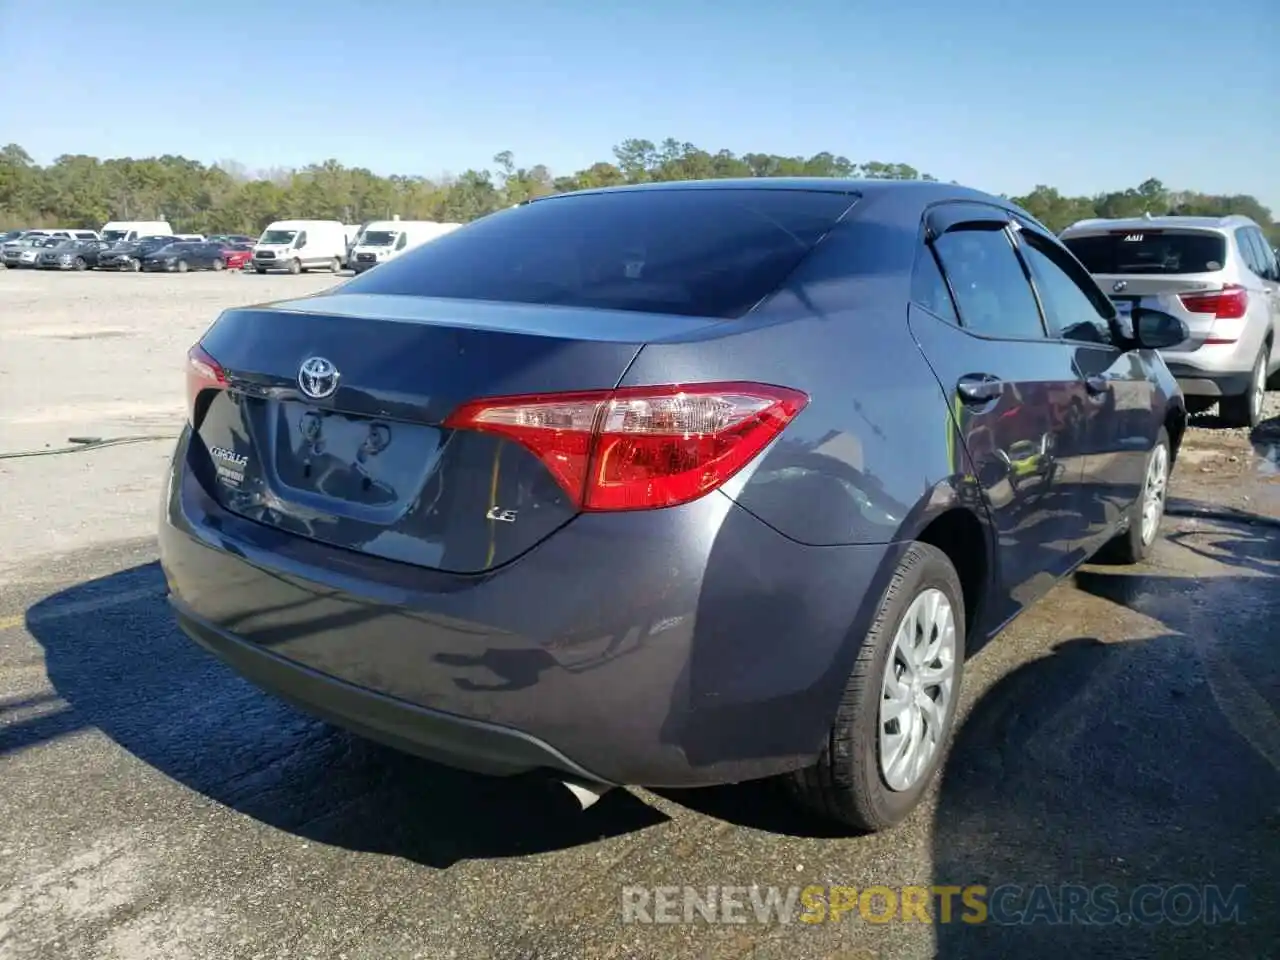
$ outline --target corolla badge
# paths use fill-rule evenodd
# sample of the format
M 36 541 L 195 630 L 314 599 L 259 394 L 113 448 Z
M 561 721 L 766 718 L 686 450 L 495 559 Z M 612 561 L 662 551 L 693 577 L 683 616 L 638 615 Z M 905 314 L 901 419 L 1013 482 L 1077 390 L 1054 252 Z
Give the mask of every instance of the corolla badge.
M 1113 292 L 1121 292 L 1127 288 L 1127 281 L 1123 280 L 1117 280 L 1113 285 Z
M 334 364 L 323 357 L 313 356 L 303 362 L 298 375 L 298 384 L 304 394 L 313 399 L 323 399 L 332 395 L 338 387 L 340 375 Z

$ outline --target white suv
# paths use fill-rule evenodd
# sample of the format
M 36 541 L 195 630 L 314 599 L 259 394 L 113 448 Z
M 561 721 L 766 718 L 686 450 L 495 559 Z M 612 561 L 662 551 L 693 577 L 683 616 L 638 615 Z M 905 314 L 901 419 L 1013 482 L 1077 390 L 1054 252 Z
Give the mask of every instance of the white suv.
M 1280 271 L 1275 254 L 1258 225 L 1248 217 L 1148 217 L 1132 219 L 1093 219 L 1075 223 L 1060 234 L 1061 238 L 1123 313 L 1139 303 L 1177 316 L 1186 321 L 1191 337 L 1179 346 L 1160 351 L 1186 396 L 1189 413 L 1207 409 L 1218 401 L 1220 417 L 1229 425 L 1254 427 L 1260 420 L 1268 382 L 1280 369 Z

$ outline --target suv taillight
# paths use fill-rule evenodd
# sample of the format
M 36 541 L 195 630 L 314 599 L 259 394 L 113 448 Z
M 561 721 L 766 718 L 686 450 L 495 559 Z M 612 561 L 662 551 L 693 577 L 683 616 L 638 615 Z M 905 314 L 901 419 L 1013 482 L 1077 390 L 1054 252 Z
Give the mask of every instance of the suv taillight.
M 752 383 L 736 382 L 625 388 L 601 391 L 484 399 L 467 403 L 445 419 L 445 427 L 494 433 L 519 443 L 539 458 L 576 505 L 586 511 L 613 511 L 661 508 L 689 502 L 721 486 L 766 447 L 808 403 L 809 397 L 793 389 Z
M 1204 342 L 1208 345 L 1219 345 L 1236 343 L 1243 332 L 1243 324 L 1223 324 L 1218 321 L 1238 321 L 1244 319 L 1248 305 L 1248 292 L 1243 286 L 1228 283 L 1221 290 L 1179 294 L 1180 301 L 1187 310 L 1195 313 L 1212 314 L 1216 320 Z
M 187 396 L 187 409 L 188 415 L 194 425 L 197 418 L 197 402 L 202 392 L 211 389 L 222 390 L 227 386 L 227 378 L 225 372 L 218 362 L 197 343 L 188 352 L 186 370 Z
M 1222 289 L 1214 291 L 1178 294 L 1183 307 L 1190 312 L 1212 314 L 1219 319 L 1240 319 L 1245 315 L 1248 304 L 1248 292 L 1244 287 L 1233 284 L 1227 284 Z

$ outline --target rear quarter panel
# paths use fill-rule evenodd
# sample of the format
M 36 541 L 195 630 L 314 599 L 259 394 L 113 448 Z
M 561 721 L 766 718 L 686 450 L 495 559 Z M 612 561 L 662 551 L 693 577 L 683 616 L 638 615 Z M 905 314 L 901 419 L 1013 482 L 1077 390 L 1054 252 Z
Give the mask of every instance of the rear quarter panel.
M 753 514 L 788 537 L 813 546 L 884 543 L 913 537 L 934 515 L 958 504 L 951 476 L 964 474 L 953 458 L 964 455 L 951 440 L 952 420 L 941 388 L 911 336 L 906 320 L 922 204 L 914 197 L 903 203 L 891 194 L 860 202 L 855 216 L 830 233 L 776 296 L 743 320 L 718 325 L 693 337 L 646 344 L 625 377 L 622 385 L 719 380 L 751 380 L 803 389 L 811 402 L 762 456 L 728 483 L 723 490 Z

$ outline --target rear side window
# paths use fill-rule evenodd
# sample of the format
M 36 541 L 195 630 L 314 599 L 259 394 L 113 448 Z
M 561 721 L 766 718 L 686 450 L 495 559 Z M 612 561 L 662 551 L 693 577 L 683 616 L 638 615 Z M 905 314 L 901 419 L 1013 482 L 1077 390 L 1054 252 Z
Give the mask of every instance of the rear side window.
M 930 248 L 926 247 L 919 251 L 913 273 L 912 284 L 912 301 L 933 314 L 954 324 L 959 322 L 951 296 L 934 254 Z
M 1259 230 L 1254 231 L 1255 242 L 1259 247 L 1264 265 L 1268 271 L 1266 275 L 1270 280 L 1280 281 L 1280 266 L 1277 262 L 1276 256 L 1265 235 Z
M 1237 244 L 1246 263 L 1255 275 L 1263 278 L 1272 279 L 1274 257 L 1261 232 L 1255 228 L 1245 227 L 1235 230 Z
M 739 317 L 776 289 L 854 202 L 855 196 L 836 192 L 726 188 L 653 190 L 579 195 L 543 200 L 494 214 L 440 237 L 343 285 L 344 292 L 370 293 L 513 302 L 728 318 Z
M 967 229 L 949 231 L 935 241 L 934 245 L 953 292 L 962 324 L 976 333 L 990 337 L 1024 339 L 1045 337 L 1040 311 L 1028 279 L 1004 229 Z
M 1222 270 L 1226 261 L 1226 238 L 1219 234 L 1206 232 L 1159 230 L 1119 231 L 1101 235 L 1065 237 L 1063 242 L 1091 274 L 1187 274 L 1210 273 Z

